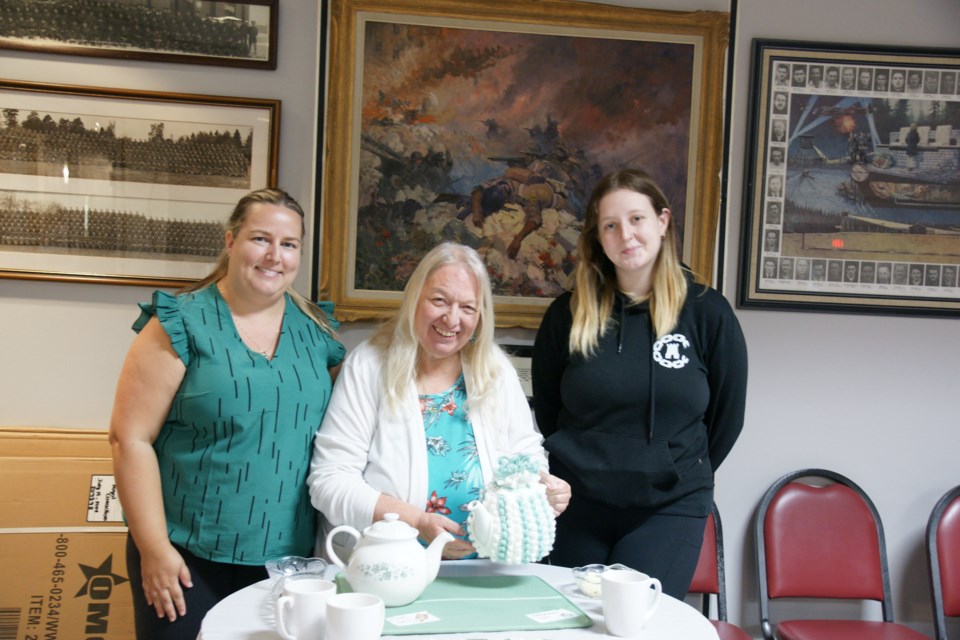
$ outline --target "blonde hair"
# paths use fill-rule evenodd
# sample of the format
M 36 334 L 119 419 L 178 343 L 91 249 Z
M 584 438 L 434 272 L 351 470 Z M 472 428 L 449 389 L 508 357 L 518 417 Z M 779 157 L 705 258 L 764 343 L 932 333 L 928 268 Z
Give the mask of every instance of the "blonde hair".
M 265 188 L 248 193 L 239 200 L 227 222 L 226 229 L 234 238 L 238 236 L 253 206 L 259 204 L 266 204 L 284 207 L 298 214 L 301 221 L 301 241 L 305 233 L 304 212 L 300 204 L 289 194 L 281 189 Z M 178 290 L 177 295 L 198 291 L 216 283 L 227 275 L 229 263 L 229 252 L 225 246 L 221 251 L 213 270 L 205 277 Z M 290 286 L 286 292 L 298 308 L 302 311 L 326 333 L 334 335 L 333 327 L 323 311 L 309 301 Z
M 608 174 L 594 188 L 586 209 L 584 225 L 578 241 L 579 258 L 574 274 L 575 286 L 571 301 L 573 320 L 569 343 L 569 352 L 590 356 L 596 350 L 600 337 L 609 329 L 618 283 L 614 265 L 605 254 L 599 240 L 599 204 L 605 196 L 617 190 L 626 189 L 648 196 L 658 214 L 669 207 L 666 197 L 649 175 L 640 169 L 628 168 Z M 648 298 L 652 323 L 656 334 L 659 338 L 670 332 L 676 325 L 687 294 L 687 282 L 677 251 L 674 218 L 670 215 L 661 247 L 654 264 L 652 288 Z
M 381 326 L 371 340 L 383 353 L 386 364 L 384 372 L 385 384 L 388 405 L 396 412 L 401 407 L 405 393 L 417 376 L 420 345 L 416 332 L 415 317 L 425 283 L 434 272 L 443 266 L 456 265 L 464 267 L 476 279 L 479 295 L 479 317 L 474 336 L 463 348 L 460 353 L 463 368 L 470 371 L 473 383 L 468 400 L 468 409 L 484 413 L 495 398 L 492 392 L 499 376 L 498 349 L 494 341 L 493 296 L 486 265 L 474 249 L 452 242 L 445 242 L 432 249 L 419 263 L 405 286 L 400 306 L 395 315 Z

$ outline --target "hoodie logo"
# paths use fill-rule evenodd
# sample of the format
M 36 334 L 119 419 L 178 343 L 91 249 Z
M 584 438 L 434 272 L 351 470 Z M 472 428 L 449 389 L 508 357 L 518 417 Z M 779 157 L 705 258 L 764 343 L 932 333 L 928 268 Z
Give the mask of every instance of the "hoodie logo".
M 689 358 L 681 354 L 681 348 L 686 349 L 690 347 L 690 344 L 686 337 L 681 334 L 671 334 L 658 339 L 653 346 L 653 357 L 656 362 L 664 367 L 674 369 L 679 369 L 684 367 L 689 362 Z

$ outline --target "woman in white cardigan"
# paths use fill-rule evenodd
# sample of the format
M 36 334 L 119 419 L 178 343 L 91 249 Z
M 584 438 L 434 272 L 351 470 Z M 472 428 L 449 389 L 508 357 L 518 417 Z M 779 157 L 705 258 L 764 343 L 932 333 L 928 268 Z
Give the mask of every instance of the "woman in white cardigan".
M 313 505 L 324 515 L 324 531 L 344 523 L 360 530 L 392 512 L 419 531 L 421 541 L 428 543 L 445 529 L 459 538 L 445 547 L 444 558 L 468 558 L 475 552 L 462 527 L 466 514 L 465 506 L 492 477 L 501 455 L 527 454 L 541 464 L 549 502 L 558 515 L 570 500 L 570 485 L 546 472 L 546 459 L 515 369 L 494 342 L 493 301 L 485 263 L 471 247 L 445 242 L 428 253 L 409 277 L 397 315 L 347 356 L 315 443 L 308 484 Z

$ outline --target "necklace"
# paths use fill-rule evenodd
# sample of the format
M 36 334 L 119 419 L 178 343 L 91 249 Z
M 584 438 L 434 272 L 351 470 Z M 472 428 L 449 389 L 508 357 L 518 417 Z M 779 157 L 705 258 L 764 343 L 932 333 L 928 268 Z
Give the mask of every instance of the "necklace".
M 228 310 L 242 340 L 249 345 L 253 347 L 253 350 L 269 360 L 273 358 L 282 328 L 282 323 L 278 326 L 268 349 L 263 348 L 260 342 L 254 339 L 252 335 L 244 328 L 243 324 L 234 313 L 231 307 L 223 286 L 218 281 L 217 288 L 227 305 Z
M 264 349 L 244 328 L 235 315 L 230 311 L 235 325 L 246 342 L 253 346 L 255 351 L 269 360 L 273 357 L 282 327 L 278 327 L 270 349 Z

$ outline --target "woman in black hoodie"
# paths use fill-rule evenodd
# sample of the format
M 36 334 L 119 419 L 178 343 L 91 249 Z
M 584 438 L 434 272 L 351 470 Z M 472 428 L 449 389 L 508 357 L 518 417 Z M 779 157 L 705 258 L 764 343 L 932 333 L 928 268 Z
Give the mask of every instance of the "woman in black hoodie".
M 696 568 L 706 520 L 713 502 L 713 474 L 730 451 L 743 426 L 747 371 L 746 345 L 738 322 L 724 296 L 695 282 L 678 258 L 672 214 L 663 193 L 647 174 L 637 169 L 625 169 L 603 177 L 590 198 L 580 239 L 574 291 L 560 295 L 548 308 L 536 338 L 533 359 L 533 387 L 537 422 L 549 453 L 552 472 L 572 485 L 574 500 L 557 522 L 557 536 L 550 563 L 566 566 L 619 562 L 660 579 L 665 593 L 683 598 Z

